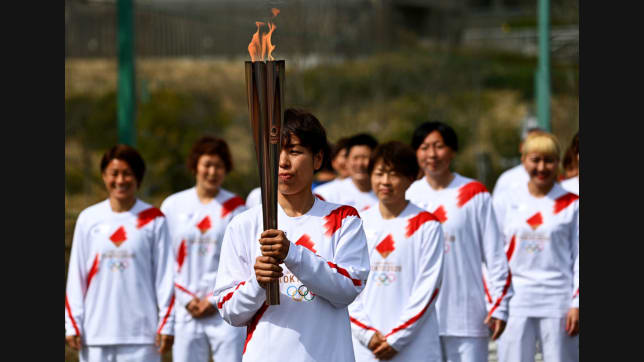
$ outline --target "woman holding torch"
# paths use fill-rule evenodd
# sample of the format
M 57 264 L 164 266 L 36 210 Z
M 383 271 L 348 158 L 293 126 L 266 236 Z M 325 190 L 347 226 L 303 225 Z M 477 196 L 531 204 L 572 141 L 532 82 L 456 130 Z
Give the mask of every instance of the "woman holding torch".
M 160 210 L 138 199 L 135 194 L 141 183 L 145 169 L 144 161 L 135 149 L 126 145 L 116 145 L 103 155 L 100 166 L 104 183 L 109 195 L 108 199 L 87 208 L 80 213 L 75 227 L 67 280 L 65 306 L 66 341 L 73 348 L 79 350 L 80 361 L 161 361 L 161 354 L 170 350 L 173 342 L 174 309 L 172 254 L 166 219 Z
M 245 333 L 244 329 L 233 327 L 224 322 L 217 313 L 215 297 L 211 293 L 216 279 L 223 235 L 226 227 L 233 217 L 246 210 L 243 199 L 221 187 L 226 175 L 232 170 L 233 164 L 227 143 L 219 138 L 204 136 L 197 140 L 193 145 L 187 160 L 187 166 L 195 176 L 196 183 L 194 187 L 175 193 L 164 200 L 160 208 L 167 217 L 173 248 L 176 256 L 175 273 L 175 292 L 177 305 L 173 354 L 173 361 L 200 361 L 207 362 L 210 352 L 214 361 L 240 361 Z
M 243 353 L 243 361 L 354 361 L 347 307 L 363 289 L 369 273 L 369 259 L 362 221 L 354 208 L 325 202 L 314 196 L 311 190 L 314 171 L 321 167 L 324 158 L 329 156 L 325 130 L 312 114 L 288 108 L 284 113 L 284 123 L 281 130 L 281 150 L 279 154 L 279 175 L 277 187 L 277 229 L 262 230 L 262 209 L 258 207 L 247 210 L 231 221 L 225 232 L 215 291 L 218 312 L 230 325 L 247 327 L 247 335 Z M 280 305 L 267 305 L 265 288 L 270 282 L 278 282 Z
M 396 361 L 425 361 L 442 362 L 435 303 L 442 282 L 444 249 L 443 231 L 440 223 L 436 217 L 405 199 L 405 191 L 416 178 L 418 171 L 415 154 L 411 147 L 400 142 L 390 142 L 380 145 L 375 149 L 368 166 L 372 188 L 379 200 L 379 204 L 362 213 L 370 253 L 371 269 L 367 287 L 350 307 L 355 356 L 357 361 L 391 360 Z
M 499 340 L 499 361 L 534 361 L 537 341 L 540 341 L 544 362 L 571 362 L 579 360 L 578 342 L 579 324 L 579 197 L 563 188 L 556 180 L 561 148 L 555 136 L 548 132 L 528 136 L 522 150 L 522 163 L 530 177 L 529 181 L 494 200 L 494 206 L 508 246 L 507 253 L 512 273 L 515 294 L 509 304 L 509 317 L 505 332 Z

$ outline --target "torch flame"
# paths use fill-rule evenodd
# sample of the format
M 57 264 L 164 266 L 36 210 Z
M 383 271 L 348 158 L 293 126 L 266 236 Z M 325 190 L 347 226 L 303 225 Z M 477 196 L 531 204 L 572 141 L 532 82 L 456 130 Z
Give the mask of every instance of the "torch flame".
M 276 28 L 275 24 L 268 20 L 268 25 L 269 31 L 261 35 L 261 42 L 260 39 L 260 27 L 266 23 L 260 21 L 256 22 L 257 30 L 253 35 L 251 41 L 248 46 L 248 50 L 251 57 L 252 63 L 258 60 L 263 61 L 266 55 L 269 60 L 275 60 L 271 55 L 276 46 L 271 43 L 271 36 Z M 271 11 L 273 15 L 273 18 L 279 14 L 280 10 L 272 7 Z

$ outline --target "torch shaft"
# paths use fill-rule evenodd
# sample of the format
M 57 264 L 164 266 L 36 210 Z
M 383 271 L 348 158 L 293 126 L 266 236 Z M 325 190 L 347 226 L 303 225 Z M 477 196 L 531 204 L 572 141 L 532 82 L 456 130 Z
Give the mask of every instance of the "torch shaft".
M 281 147 L 281 132 L 283 113 L 284 76 L 285 61 L 273 61 L 265 62 L 257 61 L 255 62 L 246 62 L 246 79 L 248 100 L 256 152 L 260 175 L 260 182 L 264 230 L 271 229 L 277 229 L 277 183 L 280 151 Z M 266 305 L 279 305 L 279 284 L 276 280 L 266 286 Z

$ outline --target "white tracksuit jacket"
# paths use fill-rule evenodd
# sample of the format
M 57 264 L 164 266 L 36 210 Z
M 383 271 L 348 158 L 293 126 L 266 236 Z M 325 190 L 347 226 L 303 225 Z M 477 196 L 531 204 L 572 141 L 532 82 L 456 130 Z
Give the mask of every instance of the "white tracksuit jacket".
M 66 335 L 81 335 L 85 345 L 144 344 L 155 343 L 155 334 L 173 335 L 174 316 L 173 273 L 172 251 L 165 217 L 159 209 L 137 199 L 135 205 L 128 212 L 116 213 L 112 211 L 108 199 L 87 208 L 80 213 L 75 227 L 66 288 L 66 308 L 65 315 Z
M 350 206 L 328 203 L 316 198 L 313 207 L 304 215 L 297 217 L 288 217 L 278 203 L 278 229 L 284 231 L 291 242 L 287 256 L 282 265 L 284 275 L 280 280 L 280 305 L 265 306 L 265 291 L 256 280 L 254 265 L 257 257 L 261 255 L 259 240 L 263 231 L 261 206 L 256 206 L 234 218 L 226 229 L 216 284 L 215 294 L 218 298 L 218 311 L 227 322 L 235 326 L 247 326 L 247 335 L 243 361 L 354 361 L 349 317 L 347 307 L 363 289 L 369 274 L 369 257 L 362 222 L 356 210 Z
M 441 361 L 441 354 L 438 325 L 435 309 L 435 302 L 441 286 L 443 271 L 444 244 L 442 227 L 435 216 L 410 202 L 397 218 L 384 220 L 377 204 L 361 214 L 370 252 L 371 269 L 366 288 L 349 307 L 352 324 L 353 342 L 357 361 L 377 361 L 372 351 L 367 348 L 368 344 L 376 330 L 386 337 L 388 343 L 398 352 L 391 361 Z
M 331 182 L 321 185 L 313 190 L 313 193 L 322 197 L 325 201 L 344 205 L 348 205 L 356 208 L 359 212 L 363 212 L 372 206 L 378 204 L 378 200 L 373 191 L 363 192 L 357 188 L 350 177 L 345 178 L 345 179 L 332 183 Z
M 494 198 L 501 195 L 517 186 L 521 186 L 527 184 L 529 180 L 529 176 L 523 164 L 521 163 L 503 172 L 498 178 L 495 184 L 492 194 Z
M 185 190 L 174 194 L 165 199 L 161 206 L 161 210 L 166 216 L 171 237 L 175 258 L 175 295 L 178 306 L 175 318 L 177 322 L 186 322 L 193 319 L 185 307 L 194 297 L 201 298 L 207 297 L 211 304 L 216 306 L 217 302 L 212 294 L 215 283 L 225 228 L 233 217 L 246 210 L 244 199 L 222 188 L 214 199 L 207 205 L 202 204 L 198 199 L 196 187 Z
M 453 181 L 445 188 L 437 191 L 431 188 L 425 178 L 415 181 L 406 192 L 407 198 L 415 204 L 434 214 L 441 222 L 445 237 L 445 248 L 443 286 L 437 302 L 437 311 L 441 336 L 484 337 L 489 336 L 489 328 L 483 323 L 488 313 L 498 319 L 507 320 L 508 302 L 512 295 L 512 279 L 503 247 L 503 239 L 497 223 L 490 195 L 484 185 L 477 181 L 455 173 Z M 488 274 L 487 287 L 494 302 L 489 312 L 486 307 L 486 297 L 482 272 L 482 263 L 486 264 Z
M 579 307 L 579 197 L 563 189 L 559 183 L 555 183 L 551 191 L 543 198 L 535 198 L 529 192 L 527 186 L 516 188 L 505 196 L 494 200 L 494 207 L 507 244 L 506 251 L 513 276 L 512 280 L 515 294 L 509 303 L 510 313 L 514 316 L 560 318 L 565 317 L 570 307 Z
M 579 187 L 579 176 L 577 176 L 570 178 L 566 179 L 561 182 L 561 186 L 568 191 L 578 195 L 580 194 Z

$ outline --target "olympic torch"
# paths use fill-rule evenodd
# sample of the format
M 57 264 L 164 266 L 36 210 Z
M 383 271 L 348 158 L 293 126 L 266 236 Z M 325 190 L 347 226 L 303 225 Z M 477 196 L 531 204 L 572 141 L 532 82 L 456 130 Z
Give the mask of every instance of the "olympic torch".
M 285 60 L 274 60 L 270 54 L 274 47 L 270 42 L 270 35 L 275 29 L 275 25 L 269 22 L 270 32 L 262 37 L 263 42 L 259 43 L 259 28 L 263 23 L 257 23 L 258 30 L 249 46 L 252 61 L 245 61 L 245 76 L 250 118 L 259 171 L 263 219 L 263 229 L 277 229 L 277 190 L 279 157 L 281 146 L 281 130 L 283 122 L 284 105 L 283 104 L 284 94 Z M 276 305 L 280 304 L 279 282 L 275 281 L 268 284 L 266 288 L 266 305 Z M 269 61 L 263 62 L 264 53 L 267 49 Z M 276 17 L 278 10 L 274 9 L 273 13 Z

